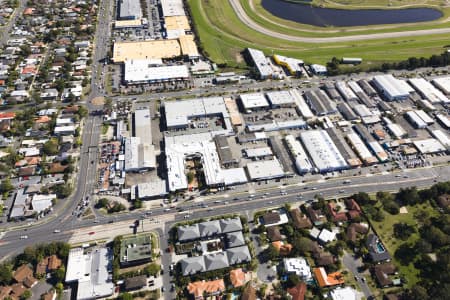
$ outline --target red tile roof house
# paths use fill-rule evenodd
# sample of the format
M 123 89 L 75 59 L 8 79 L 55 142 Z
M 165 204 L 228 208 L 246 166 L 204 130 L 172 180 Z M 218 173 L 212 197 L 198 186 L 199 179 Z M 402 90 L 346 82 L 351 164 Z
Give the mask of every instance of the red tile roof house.
M 362 212 L 360 207 L 356 202 L 354 199 L 350 198 L 351 199 L 346 199 L 345 202 L 348 212 L 347 211 L 348 217 L 352 220 L 359 219 Z
M 0 113 L 0 129 L 1 127 L 3 131 L 6 131 L 10 129 L 11 121 L 12 120 L 15 118 L 16 114 L 13 112 L 6 112 L 4 113 Z
M 32 77 L 36 75 L 38 71 L 35 65 L 28 65 L 24 67 L 21 72 L 21 79 L 26 79 Z
M 306 284 L 304 282 L 300 282 L 294 287 L 288 289 L 287 292 L 292 296 L 292 300 L 304 300 L 305 295 L 307 288 Z
M 330 201 L 327 205 L 327 208 L 331 216 L 333 222 L 342 222 L 349 221 L 345 212 L 337 212 L 335 204 L 331 202 Z
M 22 265 L 14 272 L 13 277 L 16 282 L 25 286 L 29 288 L 33 287 L 37 282 L 37 281 L 38 280 L 33 277 L 33 271 L 26 265 Z

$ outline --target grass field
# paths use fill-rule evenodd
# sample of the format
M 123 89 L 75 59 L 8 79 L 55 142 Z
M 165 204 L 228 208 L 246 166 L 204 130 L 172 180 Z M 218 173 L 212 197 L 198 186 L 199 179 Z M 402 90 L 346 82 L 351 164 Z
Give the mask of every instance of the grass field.
M 422 5 L 426 4 L 431 5 L 440 5 L 446 1 L 440 0 L 313 0 L 311 4 L 315 5 L 327 7 L 347 6 L 358 7 L 375 7 L 379 8 L 390 7 L 390 8 L 395 7 L 403 7 L 413 5 Z
M 413 226 L 418 229 L 418 224 L 414 216 L 419 211 L 427 211 L 430 216 L 435 216 L 439 213 L 428 203 L 412 206 L 407 206 L 408 213 L 404 214 L 391 215 L 391 214 L 385 212 L 385 219 L 381 222 L 376 222 L 372 220 L 372 225 L 375 229 L 377 233 L 391 255 L 393 256 L 398 247 L 404 242 L 413 243 L 417 241 L 420 238 L 417 232 L 410 236 L 407 241 L 401 241 L 393 236 L 393 225 L 402 222 Z M 400 264 L 394 259 L 401 275 L 407 279 L 407 285 L 411 288 L 418 280 L 418 271 L 412 263 L 406 266 Z
M 268 36 L 249 28 L 239 20 L 228 0 L 223 1 L 201 0 L 187 0 L 191 11 L 192 17 L 197 29 L 201 47 L 206 55 L 215 62 L 233 67 L 245 67 L 240 52 L 247 47 L 253 47 L 263 50 L 266 54 L 277 53 L 299 58 L 312 63 L 325 63 L 333 57 L 352 56 L 362 57 L 370 64 L 375 64 L 387 61 L 395 61 L 414 56 L 427 56 L 442 53 L 445 45 L 450 44 L 446 34 L 348 42 L 318 44 L 289 41 Z M 271 15 L 260 6 L 260 0 L 240 0 L 247 14 L 255 21 L 273 31 L 306 37 L 319 36 L 334 36 L 369 33 L 373 32 L 400 31 L 444 27 L 448 27 L 449 23 L 440 21 L 406 25 L 347 28 L 318 28 L 278 19 Z M 450 10 L 446 8 L 442 10 L 446 19 L 450 14 Z M 412 0 L 407 2 L 418 2 L 418 0 Z M 347 0 L 354 3 L 358 0 Z M 423 1 L 428 5 L 431 1 Z M 254 1 L 251 6 L 249 1 Z M 334 2 L 344 2 L 342 0 Z M 402 1 L 392 1 L 397 3 Z

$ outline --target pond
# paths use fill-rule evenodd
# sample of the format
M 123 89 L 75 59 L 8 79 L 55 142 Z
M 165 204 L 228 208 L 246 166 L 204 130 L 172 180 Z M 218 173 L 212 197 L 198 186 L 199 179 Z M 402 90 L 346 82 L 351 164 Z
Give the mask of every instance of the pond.
M 284 19 L 304 24 L 324 27 L 327 26 L 334 26 L 338 27 L 347 26 L 359 26 L 387 24 L 410 23 L 432 21 L 440 18 L 443 14 L 438 9 L 429 8 L 385 9 L 387 10 L 377 9 L 345 10 L 339 9 L 317 7 L 301 3 L 296 3 L 280 0 L 262 0 L 262 7 L 275 16 Z

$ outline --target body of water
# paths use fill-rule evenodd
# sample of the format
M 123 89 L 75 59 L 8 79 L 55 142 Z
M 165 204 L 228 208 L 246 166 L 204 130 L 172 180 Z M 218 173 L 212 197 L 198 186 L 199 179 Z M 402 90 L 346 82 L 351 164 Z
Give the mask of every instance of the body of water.
M 280 18 L 305 24 L 324 27 L 327 26 L 334 26 L 338 27 L 345 26 L 359 26 L 406 23 L 414 23 L 419 22 L 432 21 L 440 18 L 443 14 L 438 10 L 430 8 L 385 9 L 387 10 L 375 9 L 347 10 L 316 7 L 300 3 L 294 3 L 281 0 L 262 0 L 262 7 L 275 16 Z

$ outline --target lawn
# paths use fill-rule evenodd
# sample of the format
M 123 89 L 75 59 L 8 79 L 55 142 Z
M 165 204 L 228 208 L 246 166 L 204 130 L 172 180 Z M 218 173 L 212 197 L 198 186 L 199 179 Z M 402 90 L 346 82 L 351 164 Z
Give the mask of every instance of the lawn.
M 359 34 L 378 33 L 394 31 L 408 31 L 447 27 L 449 23 L 447 19 L 450 15 L 450 8 L 446 7 L 439 7 L 439 9 L 443 14 L 442 18 L 434 21 L 417 23 L 394 24 L 363 26 L 341 27 L 335 27 L 331 26 L 327 27 L 319 27 L 295 22 L 277 17 L 273 15 L 262 7 L 261 0 L 239 0 L 246 13 L 252 20 L 270 30 L 295 36 L 312 37 L 321 37 L 344 36 Z M 430 6 L 424 4 L 421 6 Z M 352 7 L 346 7 L 347 9 Z
M 386 61 L 396 61 L 413 56 L 427 56 L 442 53 L 445 45 L 449 44 L 447 35 L 434 35 L 348 42 L 318 44 L 289 41 L 278 38 L 273 38 L 253 30 L 244 25 L 237 17 L 228 1 L 187 0 L 200 42 L 199 45 L 207 57 L 219 64 L 225 64 L 229 67 L 241 68 L 245 66 L 239 53 L 247 47 L 262 49 L 266 54 L 276 53 L 303 59 L 310 63 L 324 63 L 330 60 L 333 56 L 340 57 L 346 56 L 353 57 L 360 57 L 372 64 L 379 64 Z M 396 30 L 412 30 L 425 27 L 425 24 L 410 26 L 397 27 Z M 317 36 L 335 35 L 337 33 L 314 33 L 310 32 L 306 34 Z M 428 26 L 448 26 L 445 24 L 433 23 Z M 290 33 L 295 32 L 288 28 L 282 29 Z M 295 33 L 303 36 L 304 32 L 300 30 Z M 270 26 L 281 26 L 270 23 Z M 358 31 L 359 35 L 365 31 Z M 249 0 L 241 0 L 244 2 Z
M 414 206 L 407 206 L 408 213 L 404 214 L 392 215 L 386 212 L 385 212 L 385 219 L 381 222 L 371 221 L 372 225 L 383 243 L 391 255 L 393 256 L 398 247 L 404 242 L 413 243 L 419 239 L 419 234 L 417 233 L 412 234 L 406 241 L 399 240 L 393 236 L 393 228 L 394 224 L 402 222 L 413 226 L 418 230 L 419 225 L 414 215 L 419 211 L 424 211 L 428 212 L 430 216 L 434 216 L 438 214 L 436 210 L 427 202 L 426 203 Z M 408 266 L 401 265 L 394 257 L 394 261 L 399 268 L 400 274 L 407 279 L 407 285 L 410 287 L 414 285 L 418 280 L 418 271 L 411 262 Z

